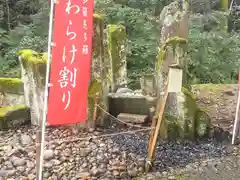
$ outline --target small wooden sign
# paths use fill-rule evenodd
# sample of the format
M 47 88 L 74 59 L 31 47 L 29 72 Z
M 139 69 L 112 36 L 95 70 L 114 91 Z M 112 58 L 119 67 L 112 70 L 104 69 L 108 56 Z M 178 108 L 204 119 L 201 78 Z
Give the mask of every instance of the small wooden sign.
M 169 79 L 168 92 L 181 92 L 182 86 L 182 69 L 170 67 L 169 70 Z

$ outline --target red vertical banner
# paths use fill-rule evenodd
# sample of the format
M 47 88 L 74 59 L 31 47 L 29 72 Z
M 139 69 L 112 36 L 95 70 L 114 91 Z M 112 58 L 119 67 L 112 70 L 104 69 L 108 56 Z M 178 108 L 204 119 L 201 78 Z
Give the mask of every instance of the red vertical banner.
M 72 124 L 80 122 L 84 122 L 87 118 L 87 104 L 88 88 L 90 75 L 92 40 L 93 18 L 93 12 L 94 0 L 60 0 L 55 6 L 53 37 L 52 58 L 50 76 L 50 80 L 51 86 L 49 92 L 47 119 L 50 125 Z

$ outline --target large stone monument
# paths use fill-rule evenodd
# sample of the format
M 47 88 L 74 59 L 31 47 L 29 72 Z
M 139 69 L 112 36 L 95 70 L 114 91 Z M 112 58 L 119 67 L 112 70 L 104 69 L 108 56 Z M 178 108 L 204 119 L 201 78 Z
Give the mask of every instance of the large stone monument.
M 175 1 L 170 4 L 163 9 L 160 17 L 161 23 L 161 38 L 160 40 L 161 46 L 159 49 L 156 66 L 158 97 L 160 98 L 159 105 L 161 104 L 161 100 L 163 95 L 164 87 L 166 86 L 167 78 L 170 66 L 174 68 L 179 68 L 183 70 L 183 77 L 182 83 L 183 87 L 182 92 L 170 92 L 167 101 L 163 124 L 161 129 L 160 134 L 162 138 L 189 137 L 194 138 L 197 136 L 203 136 L 207 134 L 209 130 L 209 119 L 205 111 L 201 109 L 197 106 L 195 97 L 191 91 L 191 85 L 188 81 L 187 74 L 185 67 L 186 63 L 187 41 L 188 36 L 189 14 L 189 2 L 185 0 Z

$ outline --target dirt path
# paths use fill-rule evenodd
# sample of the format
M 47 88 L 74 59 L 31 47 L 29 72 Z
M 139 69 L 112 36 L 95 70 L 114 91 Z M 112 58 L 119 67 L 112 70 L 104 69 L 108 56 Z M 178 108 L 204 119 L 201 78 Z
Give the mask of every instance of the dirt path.
M 198 104 L 202 107 L 207 109 L 210 116 L 212 120 L 212 123 L 215 125 L 219 124 L 224 130 L 229 130 L 231 133 L 232 129 L 231 126 L 233 123 L 235 117 L 235 113 L 237 100 L 237 85 L 227 84 L 228 85 L 221 84 L 217 85 L 213 84 L 204 84 L 202 85 L 197 85 L 193 87 L 193 91 L 194 91 L 197 97 Z
M 150 174 L 150 173 L 138 179 L 139 180 L 239 180 L 240 178 L 240 159 L 239 152 L 235 151 L 233 154 L 223 158 L 213 159 L 207 159 L 203 161 L 199 162 L 196 162 L 188 165 L 184 168 L 178 169 L 170 169 L 169 171 L 165 171 L 161 173 Z M 236 148 L 235 150 L 236 150 L 240 148 Z
M 190 163 L 184 167 L 179 167 L 169 168 L 168 170 L 160 172 L 150 173 L 138 179 L 141 180 L 240 180 L 240 146 L 232 146 L 229 141 L 224 143 L 226 146 L 227 155 L 222 156 L 217 158 L 205 157 L 192 163 Z M 219 126 L 226 131 L 232 133 L 232 126 L 234 122 L 236 108 L 237 98 L 237 85 L 231 84 L 224 85 L 220 84 L 219 85 L 211 84 L 205 84 L 201 85 L 197 85 L 193 87 L 193 91 L 196 95 L 198 104 L 203 108 L 207 109 L 213 125 Z M 221 151 L 225 151 L 225 149 L 221 149 Z

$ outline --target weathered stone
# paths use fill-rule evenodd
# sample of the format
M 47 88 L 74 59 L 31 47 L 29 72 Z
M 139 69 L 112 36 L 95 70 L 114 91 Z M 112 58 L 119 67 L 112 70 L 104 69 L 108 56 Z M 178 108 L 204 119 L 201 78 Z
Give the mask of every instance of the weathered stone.
M 135 168 L 128 170 L 128 173 L 130 177 L 136 177 L 138 172 L 137 173 L 137 169 Z
M 14 158 L 13 161 L 13 165 L 17 167 L 20 166 L 22 166 L 26 164 L 26 160 L 21 158 Z
M 91 149 L 89 148 L 81 148 L 79 152 L 80 156 L 83 157 L 89 156 L 87 155 L 91 153 Z
M 174 176 L 169 176 L 168 179 L 171 180 L 176 180 L 176 177 Z
M 7 78 L 1 77 L 0 80 L 0 91 L 4 96 L 4 100 L 8 100 L 9 99 L 11 101 L 3 102 L 4 107 L 5 106 L 9 106 L 19 104 L 18 102 L 20 102 L 20 104 L 22 104 L 24 103 L 22 96 L 24 95 L 23 82 L 18 78 Z M 10 96 L 13 95 L 13 97 Z M 15 98 L 18 97 L 18 99 Z M 13 102 L 14 100 L 15 102 Z M 17 97 L 14 97 L 15 96 Z
M 99 105 L 107 111 L 108 105 L 107 96 L 109 88 L 110 83 L 108 75 L 109 64 L 108 59 L 103 55 L 107 52 L 105 52 L 104 41 L 103 28 L 104 30 L 103 23 L 103 19 L 100 15 L 94 14 L 93 33 L 93 42 L 92 55 L 91 74 L 91 78 L 89 86 L 88 99 L 88 122 L 90 126 L 94 124 L 94 122 L 92 122 L 94 109 L 95 100 L 97 97 L 97 93 L 99 97 Z M 106 114 L 101 111 L 99 111 L 96 123 L 101 125 L 105 123 L 106 118 Z
M 161 48 L 159 49 L 159 53 L 156 65 L 157 74 L 156 78 L 159 96 L 164 91 L 164 87 L 166 82 L 169 69 L 169 66 L 173 64 L 177 64 L 181 65 L 184 64 L 183 59 L 185 53 L 181 44 L 177 38 L 188 38 L 188 11 L 189 5 L 187 1 L 182 2 L 182 12 L 179 8 L 178 2 L 175 1 L 167 6 L 165 6 L 161 14 L 162 19 L 161 40 L 160 38 L 161 44 Z M 182 108 L 182 104 L 178 95 L 182 93 L 169 93 L 167 102 L 166 107 L 167 114 L 171 116 L 175 119 L 183 119 L 182 114 L 183 109 Z M 170 38 L 175 38 L 174 42 L 172 42 L 176 44 L 173 51 L 167 47 L 172 45 L 168 43 L 174 40 Z M 167 135 L 165 131 L 165 133 L 161 133 L 162 138 Z M 166 123 L 164 120 L 163 125 Z M 161 99 L 159 103 L 161 103 Z M 173 119 L 170 120 L 173 121 Z
M 127 123 L 133 123 L 140 124 L 144 123 L 144 122 L 147 117 L 147 115 L 131 114 L 125 113 L 121 113 L 116 117 L 119 119 Z
M 116 25 L 110 24 L 112 25 L 108 25 L 107 30 L 108 28 L 108 50 L 110 61 L 111 69 L 110 73 L 111 81 L 111 92 L 116 92 L 117 89 L 121 87 L 126 87 L 127 85 L 127 67 L 126 69 L 127 63 L 126 59 L 127 47 L 126 29 L 124 26 L 120 25 Z
M 92 174 L 90 175 L 97 176 L 102 172 L 98 169 L 99 168 L 94 167 L 93 167 L 90 172 Z
M 119 95 L 127 93 L 133 93 L 134 91 L 128 88 L 119 88 L 118 90 L 117 88 L 116 95 Z
M 22 134 L 24 135 L 21 135 L 21 143 L 24 145 L 28 145 L 32 143 L 32 140 L 30 136 L 26 135 Z
M 16 169 L 21 173 L 23 173 L 25 171 L 25 167 L 23 166 L 18 166 Z
M 16 106 L 12 106 L 0 107 L 0 129 L 16 128 L 30 121 L 30 115 L 29 108 L 24 105 L 14 105 Z
M 40 119 L 42 118 L 38 118 L 42 115 L 43 112 L 44 94 L 45 87 L 46 67 L 47 60 L 46 53 L 42 54 L 36 52 L 31 50 L 22 50 L 18 52 L 22 75 L 22 80 L 24 83 L 24 93 L 26 105 L 30 108 L 31 114 L 31 123 L 34 125 L 40 125 Z
M 50 149 L 46 150 L 44 150 L 44 158 L 45 160 L 49 160 L 53 158 L 54 156 L 54 151 Z
M 113 172 L 113 176 L 115 176 L 115 177 L 120 175 L 120 173 L 118 171 L 114 170 Z
M 149 98 L 145 96 L 135 95 L 131 95 L 131 96 L 123 94 L 119 95 L 116 93 L 112 93 L 108 95 L 109 105 L 109 111 L 111 115 L 116 116 L 120 113 L 138 114 L 143 115 L 147 115 L 149 111 L 149 108 L 156 106 L 157 98 Z
M 79 172 L 81 173 L 77 173 L 76 178 L 80 178 L 89 177 L 90 175 L 90 173 L 88 172 Z
M 165 84 L 166 82 L 170 65 L 173 69 L 173 67 L 182 69 L 183 73 L 183 80 L 182 84 L 185 89 L 180 92 L 169 92 L 165 110 L 163 125 L 160 134 L 162 138 L 167 138 L 188 137 L 195 138 L 197 135 L 201 136 L 205 136 L 208 130 L 209 123 L 207 117 L 203 118 L 204 114 L 202 110 L 196 105 L 196 100 L 190 89 L 190 85 L 187 79 L 188 78 L 186 72 L 185 68 L 186 52 L 186 46 L 188 34 L 189 16 L 189 1 L 183 1 L 181 5 L 181 10 L 179 7 L 178 1 L 175 1 L 170 4 L 164 8 L 161 14 L 162 27 L 161 32 L 161 46 L 159 50 L 159 53 L 156 66 L 157 74 L 156 78 L 158 91 L 160 98 L 158 105 L 161 106 L 161 100 L 163 97 Z
M 144 76 L 140 78 L 140 81 L 141 89 L 144 95 L 156 96 L 157 95 L 156 90 L 157 82 L 156 84 L 156 79 L 155 75 L 151 74 L 147 74 L 149 75 L 144 75 Z
M 8 173 L 8 171 L 6 170 L 0 170 L 0 177 L 7 177 Z

